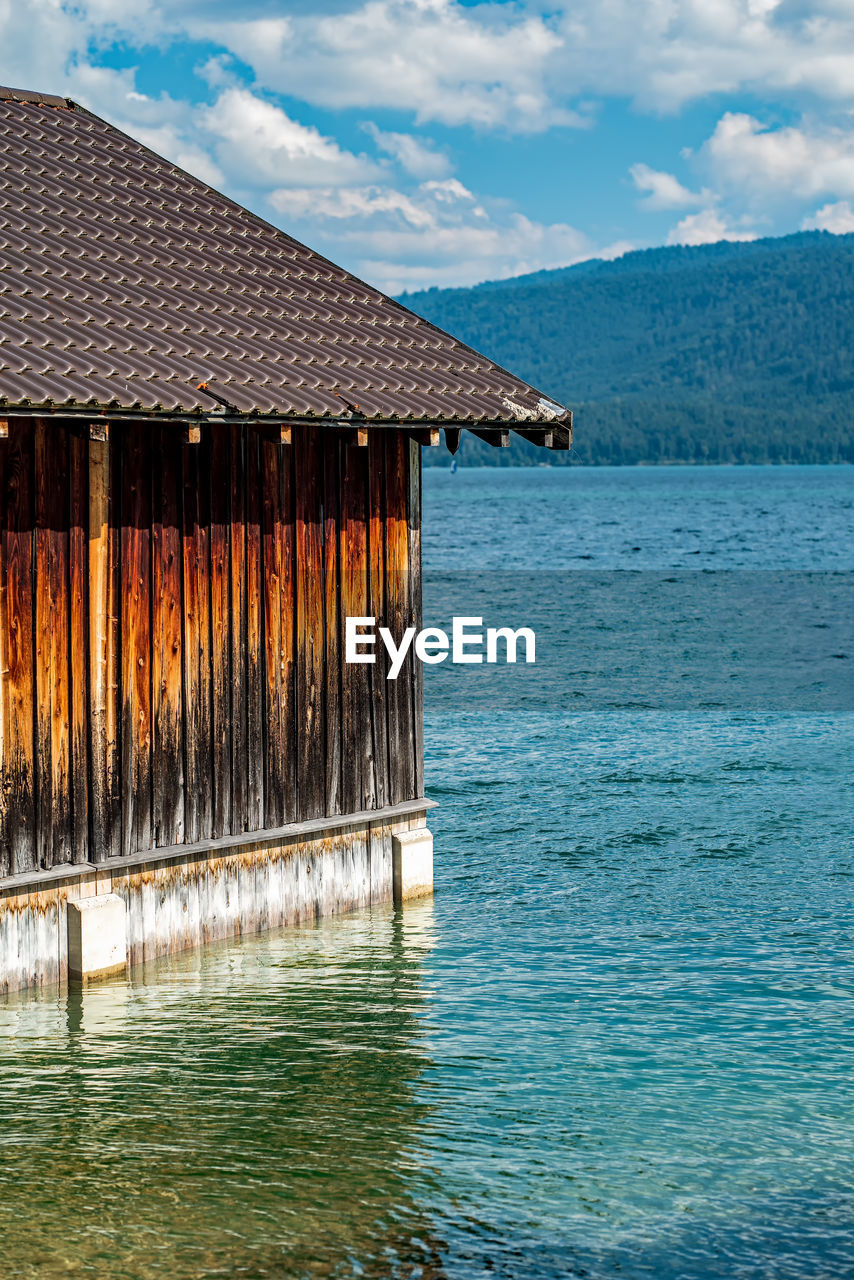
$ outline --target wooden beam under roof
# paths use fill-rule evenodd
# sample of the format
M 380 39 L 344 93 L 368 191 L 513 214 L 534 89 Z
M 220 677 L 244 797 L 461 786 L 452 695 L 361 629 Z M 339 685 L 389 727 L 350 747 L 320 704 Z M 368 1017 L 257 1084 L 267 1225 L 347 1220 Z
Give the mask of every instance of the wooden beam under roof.
M 493 447 L 502 448 L 509 447 L 510 441 L 510 434 L 509 430 L 502 428 L 489 428 L 485 429 L 475 428 L 470 428 L 472 434 L 485 441 Z

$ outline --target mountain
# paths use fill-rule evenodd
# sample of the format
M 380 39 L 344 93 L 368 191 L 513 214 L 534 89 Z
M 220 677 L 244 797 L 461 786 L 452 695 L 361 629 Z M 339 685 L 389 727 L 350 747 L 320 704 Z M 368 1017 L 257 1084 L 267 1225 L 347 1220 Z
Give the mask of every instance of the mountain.
M 805 232 L 780 238 L 636 251 L 610 262 L 599 260 L 463 289 L 434 289 L 402 296 L 399 301 L 575 409 L 575 444 L 571 454 L 547 454 L 553 463 L 573 461 L 595 464 L 714 462 L 721 463 L 854 462 L 854 235 Z M 462 459 L 496 464 L 540 462 L 545 455 L 514 436 L 511 449 L 497 450 L 463 433 Z M 425 462 L 446 462 L 445 453 L 425 451 Z

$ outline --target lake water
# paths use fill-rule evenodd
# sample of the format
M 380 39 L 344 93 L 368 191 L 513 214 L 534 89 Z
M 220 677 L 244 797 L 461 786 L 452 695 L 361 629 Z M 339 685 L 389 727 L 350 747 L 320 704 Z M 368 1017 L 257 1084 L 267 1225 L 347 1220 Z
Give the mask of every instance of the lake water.
M 15 998 L 0 1006 L 0 1223 L 3 1277 L 401 1277 L 544 1280 L 560 1277 L 798 1278 L 854 1276 L 854 848 L 851 841 L 853 475 L 847 468 L 730 469 L 429 470 L 425 475 L 425 620 L 442 623 L 455 612 L 483 616 L 487 625 L 535 626 L 538 663 L 514 668 L 430 668 L 426 675 L 427 776 L 436 842 L 436 898 L 396 912 L 383 908 L 184 956 L 84 992 Z

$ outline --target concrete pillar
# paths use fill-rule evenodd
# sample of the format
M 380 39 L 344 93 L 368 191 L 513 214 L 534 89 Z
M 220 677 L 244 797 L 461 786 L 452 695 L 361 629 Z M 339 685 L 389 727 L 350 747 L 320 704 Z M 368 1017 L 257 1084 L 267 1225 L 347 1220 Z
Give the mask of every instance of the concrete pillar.
M 433 890 L 433 836 L 426 827 L 392 834 L 393 899 L 396 905 L 405 900 L 431 894 Z
M 87 979 L 106 976 L 124 971 L 127 961 L 126 911 L 123 900 L 116 894 L 108 893 L 67 903 L 68 923 L 68 961 L 69 977 Z

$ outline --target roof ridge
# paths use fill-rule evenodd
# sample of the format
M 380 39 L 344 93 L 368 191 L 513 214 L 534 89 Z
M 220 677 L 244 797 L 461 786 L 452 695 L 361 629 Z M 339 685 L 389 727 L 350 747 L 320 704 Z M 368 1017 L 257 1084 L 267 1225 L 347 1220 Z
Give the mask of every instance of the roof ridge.
M 0 86 L 0 100 L 43 105 L 73 110 L 76 106 L 72 99 L 50 94 L 45 94 L 33 91 Z

